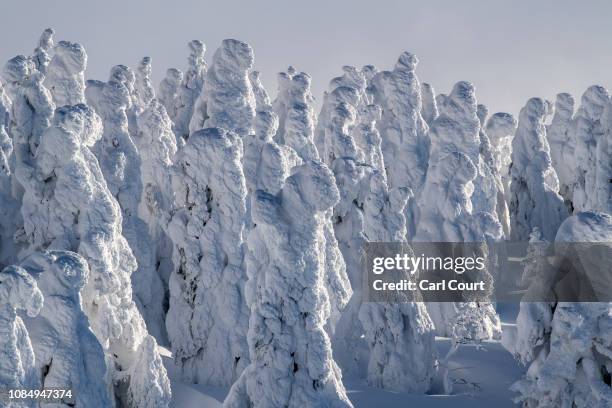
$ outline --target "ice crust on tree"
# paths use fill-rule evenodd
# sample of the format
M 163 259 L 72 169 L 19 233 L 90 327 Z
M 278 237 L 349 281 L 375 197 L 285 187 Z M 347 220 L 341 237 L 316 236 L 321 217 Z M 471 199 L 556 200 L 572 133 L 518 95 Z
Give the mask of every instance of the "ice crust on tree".
M 509 205 L 511 224 L 511 240 L 527 242 L 533 229 L 537 227 L 545 241 L 552 241 L 560 224 L 568 215 L 562 197 L 558 194 L 559 186 L 558 178 L 552 166 L 544 121 L 547 110 L 547 106 L 541 98 L 531 98 L 522 109 L 519 116 L 518 127 L 512 142 L 511 193 L 511 199 Z
M 575 177 L 575 173 L 572 164 L 575 163 L 574 154 L 576 146 L 576 141 L 573 136 L 572 130 L 573 130 L 574 99 L 569 93 L 559 93 L 556 97 L 554 114 L 550 124 L 548 125 L 546 134 L 550 148 L 551 161 L 559 179 L 559 192 L 566 202 L 571 202 L 573 198 L 573 186 Z
M 177 114 L 178 92 L 181 83 L 183 79 L 183 73 L 179 69 L 173 68 L 169 68 L 166 72 L 165 76 L 159 84 L 159 91 L 158 98 L 165 108 L 173 123 L 173 129 L 177 135 L 175 120 Z
M 19 266 L 7 266 L 0 273 L 0 386 L 3 390 L 10 389 L 38 389 L 40 385 L 39 372 L 36 366 L 34 353 L 28 331 L 18 312 L 23 311 L 30 317 L 38 315 L 43 306 L 43 296 L 34 278 Z M 8 408 L 27 407 L 34 407 L 34 402 L 18 402 L 8 401 L 4 406 Z
M 525 377 L 514 384 L 511 389 L 519 394 L 515 400 L 530 408 L 554 406 L 607 407 L 612 403 L 612 394 L 609 383 L 612 368 L 612 308 L 610 302 L 524 302 L 521 307 L 517 321 L 517 331 L 514 339 L 507 339 L 505 344 L 523 364 L 530 364 Z M 582 272 L 598 277 L 603 273 L 602 266 L 610 264 L 610 243 L 612 239 L 612 217 L 606 213 L 580 212 L 566 219 L 557 232 L 555 242 L 558 256 L 569 256 L 574 265 L 580 265 Z M 593 259 L 593 251 L 583 251 L 576 243 L 599 243 L 608 247 L 601 253 L 605 258 Z M 546 270 L 541 266 L 538 272 L 545 275 Z
M 170 278 L 170 306 L 166 319 L 166 325 L 175 361 L 184 379 L 194 382 L 222 386 L 232 385 L 249 361 L 246 339 L 248 324 L 248 309 L 244 294 L 246 275 L 243 266 L 244 249 L 243 236 L 246 214 L 246 186 L 242 168 L 242 140 L 235 133 L 219 128 L 206 128 L 191 135 L 186 144 L 177 154 L 173 176 L 173 184 L 177 202 L 168 229 L 174 245 L 174 270 Z
M 323 231 L 325 212 L 338 201 L 339 195 L 331 171 L 319 162 L 309 161 L 295 169 L 293 173 L 286 181 L 282 190 L 276 195 L 260 190 L 253 195 L 252 216 L 257 225 L 251 232 L 248 239 L 250 252 L 247 262 L 249 274 L 248 291 L 251 307 L 251 314 L 248 337 L 251 362 L 234 385 L 224 403 L 224 407 L 302 407 L 307 406 L 352 407 L 341 380 L 341 372 L 333 359 L 330 341 L 324 327 L 329 314 L 329 303 L 324 294 L 325 268 L 323 256 L 325 243 Z
M 58 388 L 72 390 L 72 400 L 77 406 L 100 407 L 107 407 L 112 405 L 113 396 L 103 347 L 89 327 L 89 321 L 83 310 L 80 292 L 85 286 L 89 276 L 89 268 L 85 259 L 73 252 L 63 251 L 36 252 L 23 261 L 22 265 L 31 275 L 35 277 L 44 297 L 44 306 L 36 317 L 26 319 L 36 358 L 35 365 L 39 383 L 45 389 Z M 66 401 L 60 406 L 68 406 Z
M 142 392 L 131 385 L 131 375 L 145 375 L 133 373 L 132 368 L 136 360 L 140 358 L 139 348 L 147 333 L 145 324 L 132 298 L 131 275 L 136 268 L 136 261 L 126 240 L 122 234 L 122 219 L 119 205 L 108 189 L 101 169 L 96 158 L 90 150 L 102 134 L 102 122 L 96 113 L 86 105 L 60 107 L 55 114 L 53 124 L 45 130 L 34 162 L 29 168 L 30 177 L 25 187 L 22 210 L 26 237 L 32 250 L 52 249 L 75 251 L 88 261 L 91 276 L 83 290 L 83 308 L 88 317 L 91 328 L 104 349 L 112 380 L 118 385 L 125 384 L 128 394 Z M 148 386 L 168 389 L 168 380 L 164 367 L 157 367 L 151 378 L 156 381 Z M 125 397 L 122 386 L 115 389 L 115 396 L 121 399 Z M 153 406 L 165 406 L 163 400 Z

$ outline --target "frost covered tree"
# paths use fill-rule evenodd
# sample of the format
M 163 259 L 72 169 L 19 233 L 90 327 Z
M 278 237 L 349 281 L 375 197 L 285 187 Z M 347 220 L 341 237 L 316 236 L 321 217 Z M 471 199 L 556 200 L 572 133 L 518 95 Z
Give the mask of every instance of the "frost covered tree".
M 10 266 L 3 269 L 0 273 L 0 385 L 3 390 L 12 389 L 38 389 L 40 385 L 37 368 L 35 364 L 35 357 L 27 329 L 18 313 L 23 310 L 30 316 L 34 317 L 39 313 L 43 305 L 43 296 L 34 279 L 22 268 L 15 266 Z M 20 402 L 4 401 L 3 406 L 8 408 L 27 407 L 34 407 L 34 402 Z
M 122 235 L 122 219 L 119 205 L 108 189 L 101 169 L 90 149 L 102 135 L 102 121 L 92 109 L 85 105 L 59 107 L 55 113 L 53 125 L 46 129 L 37 152 L 35 163 L 29 168 L 31 177 L 26 185 L 21 211 L 23 216 L 26 237 L 30 245 L 30 251 L 49 249 L 74 251 L 83 256 L 89 265 L 90 277 L 83 289 L 83 308 L 89 319 L 89 324 L 105 352 L 107 364 L 115 387 L 115 397 L 121 400 L 127 400 L 127 394 L 140 394 L 146 391 L 130 381 L 133 375 L 146 375 L 132 372 L 134 362 L 141 358 L 139 352 L 141 343 L 147 334 L 145 324 L 132 298 L 132 288 L 130 277 L 136 268 L 136 261 L 126 240 Z M 147 386 L 168 389 L 168 379 L 164 368 L 151 366 L 152 373 L 146 374 L 153 382 Z M 165 407 L 164 398 L 158 402 L 149 401 L 149 406 Z
M 316 120 L 312 105 L 314 100 L 310 90 L 311 79 L 309 75 L 304 73 L 299 73 L 289 76 L 286 86 L 285 101 L 284 99 L 282 106 L 286 109 L 282 112 L 277 111 L 277 114 L 284 119 L 274 138 L 277 143 L 286 145 L 294 149 L 299 156 L 304 160 L 313 160 L 318 159 L 319 155 L 314 143 L 314 129 Z M 276 105 L 280 104 L 277 100 Z
M 429 127 L 437 117 L 439 115 L 438 108 L 436 104 L 435 91 L 433 87 L 430 84 L 422 82 L 421 86 L 422 104 L 421 115 Z
M 612 102 L 606 106 L 602 120 L 605 122 L 605 133 L 598 139 L 595 154 L 595 186 L 593 196 L 591 200 L 591 206 L 593 210 L 612 214 L 612 134 Z
M 367 380 L 371 386 L 389 389 L 399 392 L 407 392 L 423 393 L 429 390 L 434 375 L 435 359 L 434 326 L 427 311 L 418 294 L 411 298 L 404 293 L 399 292 L 390 298 L 390 302 L 377 302 L 361 303 L 359 310 L 359 317 L 369 349 Z M 405 224 L 404 209 L 408 198 L 405 191 L 397 190 L 388 191 L 385 178 L 380 172 L 376 171 L 370 174 L 368 186 L 363 190 L 364 234 L 367 240 L 375 242 L 402 242 L 405 236 Z M 404 246 L 405 250 L 411 253 L 410 247 Z
M 87 64 L 87 56 L 85 50 L 80 44 L 66 41 L 60 41 L 54 48 L 54 55 L 46 69 L 44 84 L 51 94 L 55 105 L 59 107 L 66 105 L 74 105 L 85 102 L 85 83 L 84 74 Z
M 35 49 L 32 58 L 34 62 L 36 68 L 40 73 L 46 74 L 46 69 L 51 60 L 51 56 L 50 55 L 53 49 L 54 45 L 53 34 L 54 36 L 54 31 L 52 28 L 48 28 L 43 31 L 39 40 L 39 45 Z
M 197 115 L 194 109 L 197 109 L 198 98 L 202 93 L 204 85 L 206 73 L 206 64 L 204 58 L 204 54 L 206 50 L 205 44 L 198 40 L 192 40 L 188 45 L 190 53 L 188 59 L 188 67 L 183 76 L 179 87 L 177 88 L 174 109 L 170 115 L 175 125 L 175 133 L 177 138 L 187 139 L 191 131 L 191 125 L 192 117 Z M 172 79 L 176 79 L 176 72 L 168 70 L 168 74 L 172 76 Z M 199 127 L 193 130 L 201 129 Z
M 520 395 L 514 400 L 529 408 L 556 406 L 567 407 L 606 407 L 612 405 L 612 393 L 609 381 L 612 370 L 612 304 L 608 302 L 526 302 L 522 303 L 517 321 L 517 331 L 512 339 L 506 339 L 505 344 L 523 364 L 529 364 L 526 376 L 510 388 Z M 582 212 L 566 219 L 558 230 L 555 242 L 557 257 L 568 259 L 583 273 L 595 279 L 601 278 L 604 273 L 601 266 L 610 264 L 612 219 L 607 213 Z M 581 246 L 575 243 L 597 243 L 607 248 L 599 252 L 604 258 L 593 259 L 592 247 Z M 563 277 L 554 275 L 559 269 L 553 269 L 552 277 L 548 277 L 553 284 Z
M 135 102 L 138 107 L 139 111 L 146 109 L 155 96 L 155 91 L 150 78 L 152 70 L 151 61 L 151 57 L 143 57 L 140 62 L 136 70 L 135 75 L 136 80 L 135 85 Z
M 36 252 L 23 261 L 22 266 L 35 278 L 44 297 L 44 306 L 38 316 L 26 319 L 25 323 L 29 330 L 35 354 L 37 379 L 44 389 L 72 389 L 72 398 L 67 399 L 59 406 L 67 406 L 71 403 L 78 406 L 99 407 L 109 407 L 113 399 L 112 386 L 105 360 L 104 349 L 89 327 L 89 322 L 81 306 L 82 302 L 80 293 L 89 278 L 89 268 L 85 259 L 75 253 L 66 251 Z
M 380 172 L 386 179 L 384 160 L 381 148 L 382 141 L 381 136 L 376 126 L 377 121 L 381 119 L 382 113 L 381 108 L 377 105 L 370 104 L 361 107 L 358 113 L 358 118 L 359 122 L 355 127 L 353 131 L 353 135 L 355 142 L 363 155 L 364 162 Z
M 492 152 L 492 170 L 498 187 L 497 192 L 497 202 L 496 206 L 497 218 L 502 226 L 505 239 L 510 237 L 510 219 L 508 205 L 510 197 L 510 184 L 511 180 L 510 173 L 512 142 L 517 125 L 516 119 L 509 113 L 494 113 L 487 121 L 486 126 L 486 133 L 489 138 Z
M 430 143 L 427 134 L 427 125 L 421 114 L 422 109 L 421 86 L 415 71 L 418 63 L 418 57 L 408 52 L 404 52 L 400 56 L 393 70 L 380 72 L 373 78 L 371 87 L 374 95 L 374 102 L 382 107 L 382 118 L 377 123 L 383 142 L 381 146 L 385 162 L 389 188 L 410 188 L 416 199 L 419 195 L 424 182 L 427 169 L 429 147 Z M 415 199 L 410 199 L 406 208 L 407 226 L 407 234 L 410 239 L 414 235 L 418 216 Z
M 244 296 L 245 272 L 243 266 L 243 234 L 246 218 L 246 187 L 242 167 L 242 141 L 238 135 L 220 128 L 207 128 L 192 134 L 183 148 L 177 153 L 173 178 L 174 190 L 177 202 L 167 230 L 174 244 L 174 270 L 170 278 L 170 303 L 166 321 L 166 326 L 175 361 L 183 378 L 192 382 L 223 386 L 231 385 L 250 361 L 246 339 L 248 324 L 248 309 Z
M 159 291 L 160 281 L 157 272 L 154 247 L 147 224 L 139 216 L 139 207 L 143 191 L 143 179 L 141 171 L 143 157 L 139 152 L 134 140 L 138 138 L 138 126 L 133 105 L 134 85 L 134 74 L 127 66 L 115 66 L 111 71 L 109 82 L 88 80 L 86 94 L 88 104 L 93 107 L 102 120 L 103 133 L 92 149 L 97 158 L 108 188 L 119 204 L 121 210 L 122 230 L 137 261 L 137 269 L 131 277 L 138 305 L 153 333 L 157 336 L 164 332 L 158 328 L 164 323 L 150 319 L 160 316 L 157 312 L 149 315 L 147 309 L 157 307 L 151 305 L 150 301 L 156 302 L 160 299 L 151 298 L 151 292 Z M 130 125 L 130 116 L 134 122 Z
M 20 197 L 18 183 L 14 176 L 15 157 L 13 150 L 13 141 L 9 135 L 9 128 L 11 124 L 10 115 L 12 104 L 4 89 L 4 85 L 0 84 L 0 204 L 0 265 L 7 265 L 17 260 L 15 258 L 18 251 L 16 247 L 16 243 L 14 238 L 16 230 L 21 226 L 20 213 L 19 209 L 20 205 Z
M 44 76 L 35 70 L 31 61 L 26 57 L 19 55 L 8 61 L 4 67 L 3 78 L 6 84 L 6 89 L 12 103 L 11 106 L 9 132 L 12 139 L 15 158 L 15 166 L 14 173 L 16 178 L 21 185 L 26 184 L 31 177 L 30 170 L 38 146 L 40 142 L 42 132 L 50 125 L 55 107 L 50 93 L 43 84 Z
M 169 68 L 166 72 L 165 76 L 159 84 L 159 91 L 158 98 L 165 108 L 169 116 L 173 122 L 173 129 L 177 135 L 174 123 L 177 113 L 178 95 L 178 91 L 183 78 L 183 72 L 175 68 Z
M 250 406 L 255 407 L 352 407 L 341 380 L 341 372 L 333 359 L 330 341 L 324 327 L 329 316 L 329 303 L 324 295 L 325 265 L 320 254 L 324 252 L 324 213 L 340 199 L 331 171 L 321 163 L 309 161 L 295 169 L 280 192 L 275 195 L 259 190 L 253 195 L 252 215 L 257 227 L 253 229 L 248 238 L 251 254 L 247 260 L 250 280 L 248 284 L 252 298 L 249 331 L 249 347 L 251 362 L 233 386 L 224 403 L 227 408 Z
M 559 192 L 562 197 L 571 210 L 571 202 L 573 198 L 573 185 L 575 177 L 575 172 L 571 163 L 574 163 L 574 153 L 576 146 L 576 141 L 573 137 L 573 124 L 572 119 L 574 112 L 574 99 L 569 93 L 559 93 L 556 97 L 554 114 L 551 123 L 547 127 L 546 133 L 549 145 L 552 164 L 559 178 Z
M 610 103 L 610 96 L 607 90 L 600 86 L 591 86 L 586 90 L 581 99 L 581 104 L 576 113 L 574 119 L 573 137 L 576 143 L 574 156 L 576 165 L 572 204 L 575 211 L 592 210 L 596 195 L 597 151 L 598 140 L 605 139 L 605 131 L 602 119 L 604 111 Z
M 534 228 L 538 228 L 544 240 L 552 242 L 560 224 L 568 215 L 562 198 L 558 195 L 559 185 L 557 175 L 552 167 L 544 122 L 547 109 L 545 102 L 538 98 L 531 98 L 520 112 L 517 131 L 512 142 L 511 191 L 511 198 L 509 206 L 511 225 L 511 239 L 515 241 L 527 241 Z
M 138 215 L 146 224 L 148 233 L 151 238 L 152 248 L 150 273 L 141 275 L 142 282 L 136 286 L 138 290 L 137 296 L 141 303 L 141 309 L 150 332 L 161 341 L 166 342 L 165 317 L 164 306 L 167 302 L 168 283 L 170 274 L 173 269 L 172 258 L 173 245 L 165 230 L 173 203 L 173 191 L 171 183 L 171 170 L 177 149 L 175 136 L 172 130 L 172 123 L 163 106 L 158 100 L 154 99 L 149 102 L 148 107 L 137 117 L 138 133 L 136 139 L 140 147 L 141 166 L 140 171 L 143 188 L 138 207 Z
M 235 133 L 242 138 L 253 132 L 252 124 L 255 113 L 256 102 L 251 83 L 249 79 L 248 72 L 252 67 L 254 60 L 253 50 L 247 43 L 232 39 L 225 39 L 216 51 L 211 65 L 206 73 L 205 86 L 203 92 L 198 101 L 198 107 L 192 118 L 189 128 L 194 131 L 204 128 L 211 128 L 218 127 Z M 205 104 L 205 109 L 201 106 Z

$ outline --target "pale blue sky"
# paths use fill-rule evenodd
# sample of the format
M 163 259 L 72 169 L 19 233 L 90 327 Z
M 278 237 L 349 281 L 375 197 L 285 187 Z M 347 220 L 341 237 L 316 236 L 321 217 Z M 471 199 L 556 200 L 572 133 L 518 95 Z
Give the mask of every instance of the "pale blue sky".
M 201 39 L 206 43 L 208 60 L 223 38 L 236 38 L 250 43 L 255 51 L 256 65 L 269 92 L 275 94 L 275 74 L 291 64 L 313 76 L 313 93 L 318 100 L 331 78 L 339 74 L 342 65 L 374 64 L 380 69 L 390 69 L 401 51 L 408 50 L 418 55 L 421 61 L 418 70 L 421 80 L 432 83 L 437 92 L 447 92 L 457 80 L 469 80 L 475 84 L 479 101 L 489 106 L 492 112 L 502 110 L 516 113 L 530 96 L 553 98 L 559 91 L 568 91 L 578 98 L 585 88 L 594 83 L 612 87 L 612 1 L 523 0 L 517 1 L 428 0 L 419 2 L 394 0 L 312 1 L 199 1 L 193 0 L 151 1 L 111 0 L 98 1 L 58 0 L 37 1 L 1 0 L 0 61 L 20 53 L 30 54 L 42 30 L 51 25 L 56 31 L 56 38 L 81 42 L 89 54 L 88 78 L 106 79 L 110 66 L 122 63 L 133 67 L 144 54 L 153 57 L 154 81 L 157 85 L 167 67 L 185 68 L 188 40 Z

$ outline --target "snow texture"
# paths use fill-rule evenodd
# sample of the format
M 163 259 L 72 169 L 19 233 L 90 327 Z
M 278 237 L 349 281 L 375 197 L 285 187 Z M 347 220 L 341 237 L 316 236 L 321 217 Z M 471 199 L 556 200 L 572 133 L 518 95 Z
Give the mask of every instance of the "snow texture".
M 242 168 L 242 141 L 238 135 L 220 128 L 206 128 L 191 135 L 186 144 L 177 154 L 173 176 L 173 184 L 177 203 L 167 230 L 174 244 L 174 270 L 170 278 L 170 305 L 166 320 L 166 326 L 173 354 L 182 376 L 187 381 L 212 385 L 231 386 L 249 361 L 246 339 L 248 324 L 248 309 L 244 294 L 246 275 L 243 265 L 244 250 L 243 237 L 246 215 L 246 186 Z
M 251 314 L 248 337 L 251 362 L 234 385 L 224 403 L 224 407 L 316 407 L 352 407 L 342 383 L 340 370 L 333 359 L 330 341 L 324 327 L 329 314 L 329 304 L 323 289 L 325 280 L 323 220 L 325 212 L 338 201 L 339 195 L 331 171 L 321 163 L 309 161 L 295 169 L 292 175 L 287 179 L 281 192 L 275 195 L 259 190 L 253 195 L 252 214 L 256 226 L 251 232 L 248 239 L 250 252 L 247 261 L 249 274 L 248 291 Z

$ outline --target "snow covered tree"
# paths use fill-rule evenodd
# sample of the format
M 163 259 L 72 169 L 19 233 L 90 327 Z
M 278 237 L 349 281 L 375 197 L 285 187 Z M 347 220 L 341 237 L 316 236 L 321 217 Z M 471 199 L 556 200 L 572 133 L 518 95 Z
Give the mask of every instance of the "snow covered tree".
M 434 326 L 430 318 L 425 305 L 417 293 L 412 299 L 400 291 L 391 296 L 390 303 L 378 302 L 361 303 L 359 311 L 359 317 L 369 349 L 367 380 L 370 385 L 400 392 L 407 392 L 423 393 L 429 390 L 434 374 L 435 359 Z M 405 191 L 398 190 L 388 191 L 385 178 L 382 173 L 375 171 L 370 174 L 368 184 L 362 188 L 362 196 L 364 219 L 364 234 L 367 240 L 374 242 L 402 242 L 405 238 L 405 218 L 403 213 L 408 197 Z M 404 248 L 409 254 L 413 252 L 407 244 Z M 407 271 L 403 277 L 407 279 Z
M 204 85 L 206 73 L 206 64 L 204 58 L 204 54 L 206 50 L 205 44 L 198 40 L 193 40 L 188 45 L 189 50 L 188 67 L 183 76 L 180 85 L 177 90 L 174 111 L 170 115 L 175 125 L 175 131 L 176 137 L 186 140 L 191 132 L 202 128 L 201 126 L 192 130 L 191 122 L 193 117 L 198 115 L 196 111 L 198 98 L 202 93 Z M 177 72 L 169 72 L 167 73 L 174 76 Z
M 40 385 L 37 368 L 35 364 L 35 357 L 27 329 L 18 313 L 23 310 L 30 316 L 36 316 L 40 311 L 43 305 L 43 296 L 34 279 L 22 268 L 15 266 L 10 266 L 3 269 L 0 273 L 0 385 L 3 390 L 12 389 L 38 389 Z M 3 406 L 8 408 L 27 407 L 35 406 L 33 401 L 18 402 L 4 401 Z
M 183 72 L 174 68 L 170 68 L 166 71 L 166 75 L 159 85 L 159 93 L 158 98 L 165 108 L 169 116 L 173 122 L 173 129 L 176 135 L 177 133 L 174 123 L 177 114 L 178 96 L 178 90 L 183 79 Z
M 576 143 L 574 156 L 576 165 L 572 204 L 575 211 L 592 210 L 595 197 L 597 165 L 596 153 L 598 141 L 605 138 L 605 131 L 602 117 L 605 109 L 610 103 L 610 96 L 607 90 L 600 86 L 591 86 L 584 93 L 581 100 L 581 105 L 575 114 L 574 121 L 573 137 Z
M 476 176 L 477 170 L 470 158 L 463 153 L 454 152 L 430 164 L 420 203 L 421 216 L 414 242 L 486 242 L 499 239 L 501 235 L 501 226 L 490 213 L 472 213 L 471 199 L 472 183 Z M 466 302 L 431 302 L 426 305 L 435 326 L 436 334 L 451 337 L 454 343 L 445 358 L 441 360 L 441 373 L 444 392 L 449 393 L 451 389 L 448 367 L 448 362 L 459 346 L 465 343 L 478 343 L 483 340 L 500 337 L 501 331 L 501 324 L 492 304 L 485 302 L 473 302 L 466 298 Z M 455 129 L 456 125 L 445 123 L 449 120 L 444 118 L 446 110 L 432 125 L 432 131 L 442 134 L 440 125 Z M 480 273 L 479 279 L 490 282 L 491 278 L 486 270 Z
M 148 107 L 136 118 L 139 132 L 135 140 L 138 140 L 141 163 L 140 173 L 143 187 L 138 209 L 138 215 L 146 224 L 148 233 L 151 238 L 152 248 L 151 273 L 138 276 L 143 281 L 134 287 L 138 289 L 137 297 L 141 303 L 141 309 L 150 332 L 161 341 L 166 342 L 165 317 L 164 305 L 167 304 L 167 292 L 169 276 L 173 269 L 172 258 L 173 244 L 165 232 L 173 202 L 173 191 L 171 183 L 171 171 L 175 154 L 177 150 L 175 135 L 172 131 L 172 123 L 163 106 L 158 100 L 154 99 L 149 102 Z
M 74 251 L 80 254 L 88 263 L 91 275 L 83 290 L 83 308 L 88 317 L 93 332 L 104 349 L 112 380 L 115 384 L 115 397 L 122 400 L 127 398 L 126 393 L 139 393 L 131 384 L 133 363 L 140 358 L 139 347 L 147 333 L 145 324 L 132 298 L 132 286 L 129 278 L 138 265 L 127 242 L 122 235 L 122 219 L 119 205 L 107 187 L 102 171 L 90 149 L 102 135 L 102 121 L 92 109 L 85 105 L 59 107 L 54 117 L 53 125 L 45 130 L 36 155 L 36 160 L 30 171 L 31 177 L 25 185 L 22 209 L 26 237 L 30 245 L 30 251 L 49 249 Z M 164 367 L 151 367 L 149 378 L 155 381 L 148 386 L 167 389 L 168 380 Z M 159 403 L 151 401 L 148 406 L 165 406 L 162 398 Z
M 32 58 L 34 62 L 36 68 L 40 73 L 46 74 L 46 69 L 51 60 L 50 54 L 53 49 L 54 45 L 53 34 L 54 36 L 54 31 L 52 28 L 48 28 L 43 31 L 39 40 L 39 45 L 35 49 Z
M 248 284 L 252 295 L 249 331 L 249 348 L 251 361 L 231 390 L 224 403 L 227 408 L 251 406 L 256 407 L 352 407 L 341 380 L 341 371 L 333 360 L 330 341 L 324 327 L 329 314 L 329 304 L 325 295 L 324 261 L 320 254 L 324 253 L 324 213 L 338 201 L 339 195 L 331 171 L 321 163 L 309 161 L 295 169 L 279 194 L 275 195 L 259 190 L 253 196 L 252 215 L 257 227 L 252 230 L 248 238 L 250 253 L 247 262 L 250 278 Z
M 381 146 L 382 141 L 381 136 L 376 126 L 377 121 L 381 119 L 382 113 L 381 108 L 377 105 L 370 104 L 361 107 L 358 113 L 359 124 L 354 127 L 353 134 L 355 142 L 362 153 L 365 163 L 382 173 L 383 177 L 386 177 L 384 161 Z
M 15 232 L 21 225 L 20 215 L 19 206 L 20 208 L 19 196 L 17 182 L 14 177 L 14 161 L 13 142 L 9 134 L 9 127 L 11 123 L 10 115 L 12 104 L 6 93 L 2 84 L 0 84 L 0 265 L 7 265 L 16 261 L 15 257 L 18 251 L 16 247 L 16 243 L 14 238 Z
M 436 104 L 435 91 L 433 87 L 430 84 L 422 82 L 421 86 L 422 104 L 421 115 L 429 127 L 437 117 L 439 113 L 438 108 Z
M 520 112 L 517 130 L 512 143 L 511 190 L 511 198 L 509 206 L 511 225 L 511 239 L 515 241 L 527 241 L 534 227 L 539 229 L 544 240 L 552 241 L 560 224 L 568 215 L 562 199 L 557 192 L 559 188 L 558 178 L 552 167 L 544 122 L 547 108 L 545 102 L 538 98 L 531 98 Z
M 61 41 L 54 47 L 54 55 L 46 69 L 44 84 L 51 94 L 55 105 L 59 107 L 66 105 L 74 105 L 85 102 L 85 83 L 84 74 L 87 63 L 87 56 L 85 50 L 80 44 L 66 41 Z
M 571 212 L 571 202 L 573 198 L 573 185 L 575 177 L 575 168 L 570 164 L 574 162 L 574 153 L 576 146 L 576 141 L 573 137 L 572 129 L 573 127 L 572 119 L 574 112 L 574 99 L 569 93 L 559 93 L 556 97 L 554 114 L 551 123 L 547 127 L 546 133 L 549 145 L 552 164 L 559 178 L 559 192 Z
M 143 57 L 138 66 L 135 73 L 136 80 L 135 85 L 136 104 L 138 107 L 139 111 L 146 109 L 155 96 L 155 91 L 150 78 L 152 70 L 151 61 L 151 57 Z
M 151 299 L 151 293 L 159 292 L 160 282 L 157 272 L 154 246 L 146 222 L 139 217 L 139 206 L 143 192 L 142 159 L 134 140 L 138 138 L 138 126 L 133 100 L 135 79 L 132 71 L 127 66 L 115 66 L 111 71 L 110 80 L 106 82 L 89 80 L 87 84 L 86 95 L 88 103 L 102 119 L 103 129 L 102 136 L 92 149 L 98 160 L 108 188 L 120 205 L 123 235 L 128 242 L 137 262 L 137 269 L 131 278 L 138 305 L 153 333 L 159 335 L 164 332 L 158 329 L 164 322 L 149 319 L 159 317 L 159 313 L 145 313 L 145 309 L 160 307 L 151 305 L 150 301 L 156 302 L 162 299 Z M 135 123 L 130 124 L 130 116 Z
M 612 120 L 612 102 L 607 104 L 602 119 L 605 124 L 605 133 L 598 139 L 595 154 L 595 183 L 594 192 L 591 201 L 591 206 L 594 211 L 604 212 L 612 215 Z
M 553 302 L 522 303 L 517 322 L 517 331 L 513 340 L 504 342 L 520 361 L 530 365 L 524 378 L 514 384 L 510 389 L 521 394 L 514 400 L 529 408 L 556 406 L 567 407 L 604 407 L 612 405 L 612 392 L 610 386 L 610 376 L 612 372 L 612 302 Z M 600 278 L 611 261 L 612 219 L 607 213 L 581 212 L 566 219 L 557 232 L 555 243 L 557 257 L 567 259 L 584 274 L 596 279 Z M 600 252 L 604 257 L 593 262 L 593 252 L 575 243 L 586 243 L 604 245 L 606 249 Z M 550 278 L 551 286 L 562 277 L 557 275 Z
M 199 383 L 223 386 L 232 384 L 249 361 L 246 337 L 248 325 L 248 309 L 244 294 L 246 275 L 243 266 L 243 234 L 246 218 L 246 187 L 242 167 L 242 140 L 238 135 L 220 128 L 207 128 L 191 134 L 185 146 L 177 153 L 173 178 L 174 191 L 177 202 L 167 231 L 174 244 L 174 270 L 170 278 L 170 305 L 166 320 L 166 327 L 176 363 L 184 380 Z M 216 71 L 214 62 L 211 71 Z
M 201 97 L 206 101 L 206 117 L 199 115 L 200 109 L 194 115 L 190 128 L 194 131 L 206 127 L 211 128 L 218 127 L 235 133 L 242 138 L 252 133 L 253 129 L 252 125 L 255 114 L 255 96 L 247 73 L 252 67 L 254 60 L 253 50 L 247 43 L 232 39 L 225 39 L 216 51 L 213 57 L 213 61 L 206 74 L 206 84 L 204 88 L 204 93 Z
M 283 126 L 279 128 L 274 138 L 277 143 L 286 145 L 294 149 L 303 160 L 313 160 L 318 159 L 319 155 L 314 143 L 314 125 L 316 120 L 312 105 L 314 99 L 310 90 L 311 79 L 309 75 L 304 73 L 300 73 L 290 76 L 287 84 L 286 99 L 283 104 L 286 110 L 277 114 L 284 117 Z
M 393 70 L 379 72 L 372 80 L 372 85 L 374 96 L 374 102 L 382 107 L 382 118 L 377 123 L 383 142 L 381 146 L 385 162 L 389 188 L 410 188 L 415 198 L 419 196 L 424 182 L 427 169 L 429 147 L 430 143 L 427 134 L 427 125 L 421 114 L 422 107 L 421 92 L 421 86 L 415 71 L 418 63 L 418 57 L 408 52 L 404 52 L 400 56 Z M 407 226 L 407 233 L 409 238 L 413 237 L 418 217 L 415 199 L 410 199 L 406 208 Z
M 106 364 L 104 350 L 89 327 L 89 322 L 81 306 L 82 302 L 80 292 L 86 284 L 89 274 L 89 268 L 86 261 L 76 253 L 65 251 L 36 252 L 23 261 L 22 266 L 35 278 L 44 297 L 44 306 L 36 317 L 26 318 L 25 322 L 30 334 L 35 354 L 37 379 L 44 389 L 71 389 L 72 397 L 64 400 L 61 406 L 69 406 L 108 407 L 113 399 L 112 384 Z
M 508 203 L 510 199 L 510 185 L 511 181 L 510 172 L 512 141 L 517 125 L 516 119 L 509 113 L 494 113 L 487 121 L 486 126 L 486 132 L 490 142 L 492 154 L 492 170 L 498 187 L 497 192 L 497 199 L 496 210 L 498 220 L 502 226 L 505 239 L 510 237 L 510 219 L 508 207 Z
M 6 83 L 6 90 L 12 102 L 10 116 L 9 132 L 12 139 L 15 158 L 15 177 L 21 185 L 26 184 L 31 177 L 31 167 L 43 131 L 50 125 L 55 107 L 50 93 L 43 84 L 44 76 L 35 70 L 31 61 L 20 54 L 8 61 L 4 68 L 3 78 Z

